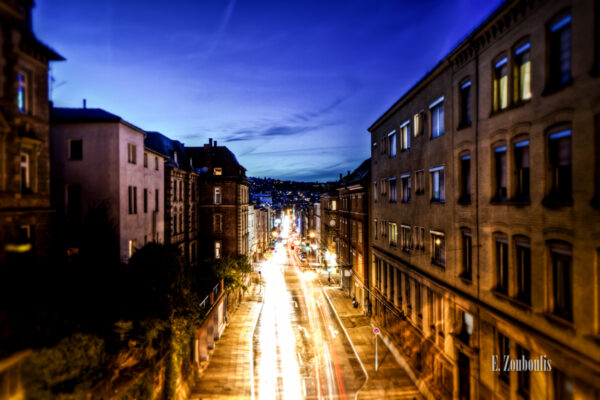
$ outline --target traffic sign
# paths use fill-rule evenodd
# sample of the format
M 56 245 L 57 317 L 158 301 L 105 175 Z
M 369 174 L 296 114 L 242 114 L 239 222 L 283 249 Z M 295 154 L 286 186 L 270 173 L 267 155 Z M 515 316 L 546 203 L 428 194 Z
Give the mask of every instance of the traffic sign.
M 374 328 L 373 331 L 375 335 L 376 333 L 376 335 L 380 333 L 380 330 L 378 328 Z

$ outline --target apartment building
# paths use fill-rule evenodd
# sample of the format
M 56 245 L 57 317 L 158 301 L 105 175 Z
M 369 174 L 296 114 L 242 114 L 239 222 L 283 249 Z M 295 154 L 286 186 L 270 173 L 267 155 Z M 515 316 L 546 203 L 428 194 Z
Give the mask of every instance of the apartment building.
M 188 155 L 185 147 L 181 142 L 173 140 L 158 132 L 146 132 L 145 146 L 168 157 L 164 167 L 165 180 L 164 185 L 164 211 L 165 243 L 173 244 L 192 266 L 198 263 L 198 211 L 197 204 L 198 194 L 197 181 L 198 177 L 191 159 Z M 144 165 L 151 164 L 151 160 L 145 155 Z M 148 196 L 144 191 L 144 200 Z
M 586 1 L 507 1 L 391 107 L 370 128 L 372 146 L 369 244 L 370 250 L 370 286 L 374 320 L 397 347 L 418 387 L 429 397 L 454 399 L 493 398 L 597 399 L 600 394 L 600 200 L 600 2 Z M 531 360 L 536 371 L 515 371 L 493 363 L 507 357 L 511 360 Z
M 164 214 L 165 162 L 167 156 L 143 145 L 147 133 L 118 116 L 101 109 L 83 108 L 52 108 L 51 116 L 52 199 L 58 213 L 75 230 L 90 210 L 104 207 L 107 219 L 115 224 L 120 260 L 125 263 L 138 248 L 151 241 L 164 242 Z M 78 243 L 76 234 L 71 244 L 76 250 Z
M 217 142 L 209 138 L 209 142 L 202 147 L 190 147 L 186 149 L 198 174 L 198 197 L 199 233 L 198 238 L 199 250 L 203 257 L 211 259 L 218 259 L 224 256 L 249 255 L 248 206 L 248 181 L 245 173 L 246 169 L 240 165 L 233 153 L 226 146 L 217 146 Z

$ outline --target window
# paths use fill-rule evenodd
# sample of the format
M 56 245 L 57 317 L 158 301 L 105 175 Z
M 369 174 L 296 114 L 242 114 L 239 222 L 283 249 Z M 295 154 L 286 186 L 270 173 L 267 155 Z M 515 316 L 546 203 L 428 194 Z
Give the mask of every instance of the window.
M 396 131 L 394 130 L 388 134 L 389 146 L 389 156 L 393 158 L 396 154 L 397 147 L 396 140 Z
M 550 91 L 556 90 L 571 82 L 571 17 L 570 13 L 563 12 L 553 19 L 549 26 L 549 80 L 548 84 Z
M 494 63 L 493 78 L 493 111 L 495 112 L 506 109 L 508 106 L 508 58 L 505 56 Z
M 144 168 L 148 168 L 148 155 L 149 154 L 145 153 L 144 152 L 143 163 Z
M 531 90 L 531 66 L 530 43 L 526 42 L 518 46 L 514 53 L 514 66 L 513 70 L 514 88 L 514 101 L 516 103 L 530 99 L 532 95 Z
M 415 309 L 417 318 L 417 322 L 419 326 L 420 329 L 422 329 L 422 309 L 421 290 L 421 286 L 419 282 L 415 281 Z
M 397 189 L 396 178 L 391 178 L 388 180 L 390 187 L 390 202 L 396 202 L 397 200 Z
M 431 202 L 445 202 L 444 183 L 444 169 L 443 165 L 438 167 L 430 168 L 431 184 Z
M 401 228 L 401 239 L 402 249 L 405 251 L 409 251 L 412 247 L 412 229 L 410 226 L 402 225 Z
M 571 129 L 566 129 L 549 134 L 550 193 L 550 200 L 568 202 L 572 201 L 572 187 L 571 154 Z
M 128 144 L 128 162 L 132 164 L 136 164 L 136 145 L 132 144 Z
M 595 169 L 594 173 L 595 185 L 595 196 L 591 204 L 597 208 L 600 208 L 600 114 L 595 115 L 595 124 L 594 128 L 595 134 L 594 144 L 595 150 Z M 600 9 L 600 3 L 597 8 Z M 600 26 L 600 22 L 596 25 Z
M 381 224 L 381 237 L 386 237 L 387 235 L 386 228 L 387 230 L 386 223 L 387 223 L 386 221 L 382 221 Z
M 495 249 L 494 253 L 495 259 L 496 285 L 495 290 L 500 293 L 507 295 L 509 282 L 508 275 L 509 271 L 508 270 L 509 266 L 508 259 L 508 242 L 506 236 L 496 236 L 495 241 Z
M 415 249 L 422 250 L 424 249 L 424 228 L 422 227 L 415 226 L 414 228 L 413 241 L 413 245 L 412 245 Z
M 424 194 L 425 190 L 424 185 L 424 172 L 423 170 L 419 170 L 415 172 L 416 182 L 416 188 L 415 193 L 418 194 Z
M 397 247 L 397 224 L 395 223 L 389 223 L 389 242 L 390 246 L 395 247 Z
M 19 112 L 24 113 L 30 113 L 29 84 L 29 79 L 30 75 L 28 71 L 22 68 L 20 68 L 17 76 L 18 80 L 17 99 L 17 103 Z
M 461 237 L 462 257 L 462 266 L 461 277 L 470 281 L 472 280 L 472 236 L 471 231 L 467 229 L 463 229 Z
M 222 232 L 223 226 L 223 215 L 221 214 L 214 214 L 213 227 L 213 231 L 218 233 Z
M 133 186 L 129 186 L 128 189 L 128 206 L 129 214 L 137 214 L 137 187 Z
M 412 313 L 412 308 L 411 287 L 411 279 L 407 277 L 406 276 L 404 280 L 405 286 L 405 295 L 407 307 L 407 317 L 411 318 L 410 317 Z
M 362 222 L 358 221 L 360 222 L 357 222 L 357 242 L 360 244 L 362 244 L 363 240 L 363 229 Z
M 375 219 L 373 220 L 374 224 L 374 227 L 373 225 L 374 230 L 373 231 L 374 235 L 374 239 L 377 240 L 378 238 L 379 233 L 378 228 L 378 221 L 379 220 Z
M 572 303 L 572 251 L 570 245 L 560 242 L 551 242 L 549 246 L 550 250 L 552 285 L 552 313 L 571 322 L 573 316 Z
M 530 197 L 530 172 L 529 149 L 529 140 L 524 140 L 519 142 L 515 143 L 514 148 L 515 172 L 515 199 L 519 201 L 529 201 Z
M 509 338 L 498 332 L 497 336 L 498 344 L 498 353 L 497 351 L 498 358 L 496 364 L 499 370 L 499 377 L 504 383 L 509 384 L 510 370 L 503 368 L 504 359 L 510 357 L 510 342 Z
M 221 241 L 215 241 L 214 244 L 214 258 L 216 259 L 220 259 L 222 255 Z
M 426 115 L 424 111 L 420 111 L 420 112 L 414 115 L 413 122 L 414 120 L 413 133 L 415 137 L 416 137 L 424 133 L 425 132 L 426 122 Z
M 402 195 L 401 202 L 406 203 L 410 202 L 411 196 L 411 183 L 410 174 L 406 174 L 401 176 L 401 185 Z
M 410 148 L 410 120 L 409 120 L 405 122 L 400 126 L 401 138 L 401 146 L 402 150 L 406 150 Z
M 153 211 L 158 212 L 159 210 L 159 191 L 157 188 L 155 191 L 155 210 Z
M 531 304 L 531 256 L 530 243 L 528 239 L 519 237 L 515 241 L 516 265 L 516 278 L 517 294 L 516 292 L 517 299 L 527 304 Z
M 82 214 L 82 194 L 80 185 L 67 185 L 66 188 L 65 210 L 68 216 L 73 219 L 79 219 Z
M 68 153 L 69 160 L 82 160 L 83 152 L 82 143 L 82 139 L 70 139 L 68 140 L 69 148 L 69 155 Z
M 145 188 L 144 187 L 143 194 L 143 205 L 144 213 L 147 213 L 148 209 L 148 190 Z
M 429 106 L 431 114 L 431 137 L 433 138 L 438 137 L 444 134 L 444 97 L 441 97 Z
M 517 387 L 517 391 L 520 396 L 523 400 L 527 400 L 530 399 L 530 389 L 531 385 L 530 380 L 530 372 L 528 368 L 525 368 L 517 373 L 518 380 Z M 516 348 L 517 356 L 517 360 L 530 360 L 530 353 L 528 350 L 517 344 Z
M 464 155 L 460 157 L 460 193 L 459 202 L 464 203 L 470 203 L 471 199 L 471 178 L 470 163 L 471 159 L 470 155 Z
M 337 202 L 336 200 L 332 200 L 330 204 L 331 208 L 332 211 L 336 211 L 337 209 Z
M 471 82 L 467 81 L 460 86 L 459 99 L 460 97 L 460 118 L 459 127 L 466 127 L 471 125 Z
M 439 266 L 444 267 L 445 265 L 445 241 L 444 234 L 440 232 L 430 231 L 431 236 L 432 250 L 431 252 L 432 256 L 432 263 Z
M 20 159 L 19 168 L 20 166 L 21 193 L 31 193 L 31 179 L 30 158 L 29 154 L 25 152 L 20 152 Z
M 494 190 L 493 201 L 507 201 L 507 163 L 506 154 L 507 146 L 498 146 L 494 148 L 494 180 L 495 186 Z
M 220 167 L 215 167 L 217 168 L 213 168 L 213 175 L 219 176 L 222 175 L 222 168 Z
M 216 205 L 220 205 L 222 201 L 221 187 L 215 187 L 214 190 L 214 204 Z
M 552 366 L 553 379 L 554 399 L 559 400 L 571 400 L 574 398 L 573 393 L 573 382 L 571 378 L 567 376 L 561 371 Z
M 128 241 L 128 254 L 130 259 L 135 253 L 137 249 L 137 247 L 136 249 L 137 244 L 135 239 L 133 239 Z
M 158 157 L 155 157 L 155 170 L 157 170 L 158 172 L 159 168 L 159 161 Z
M 373 182 L 373 191 L 374 201 L 376 202 L 378 201 L 378 197 L 377 182 Z

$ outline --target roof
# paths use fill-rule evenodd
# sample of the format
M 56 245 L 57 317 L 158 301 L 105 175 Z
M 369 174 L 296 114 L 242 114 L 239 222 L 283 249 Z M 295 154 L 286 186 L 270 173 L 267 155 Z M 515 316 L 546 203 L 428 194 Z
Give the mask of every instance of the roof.
M 191 171 L 192 167 L 190 164 L 190 158 L 183 143 L 169 138 L 159 132 L 151 131 L 147 131 L 144 143 L 145 146 L 163 155 L 168 158 L 166 165 L 167 167 L 171 167 L 187 171 Z
M 345 185 L 350 186 L 353 184 L 358 183 L 368 176 L 370 172 L 371 162 L 371 158 L 368 158 L 360 164 L 360 166 L 353 171 L 350 175 L 344 178 Z
M 122 123 L 135 130 L 139 131 L 145 135 L 147 133 L 140 128 L 126 121 L 119 116 L 111 113 L 99 108 L 63 108 L 53 107 L 50 111 L 50 122 L 55 124 L 58 123 Z
M 246 169 L 240 164 L 234 154 L 225 146 L 212 146 L 208 144 L 202 147 L 190 147 L 186 148 L 187 154 L 193 159 L 193 164 L 199 173 L 206 173 L 211 172 L 213 168 L 218 167 L 222 168 L 222 173 L 221 177 L 226 178 L 233 178 L 245 177 L 245 173 Z

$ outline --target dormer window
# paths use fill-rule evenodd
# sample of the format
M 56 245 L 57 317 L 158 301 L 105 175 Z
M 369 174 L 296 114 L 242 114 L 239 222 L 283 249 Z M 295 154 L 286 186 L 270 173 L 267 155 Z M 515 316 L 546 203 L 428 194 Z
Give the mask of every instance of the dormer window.
M 213 169 L 213 175 L 219 176 L 222 175 L 222 168 L 220 167 L 216 167 L 214 168 Z

